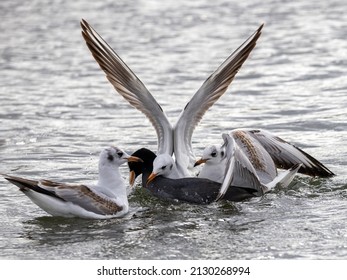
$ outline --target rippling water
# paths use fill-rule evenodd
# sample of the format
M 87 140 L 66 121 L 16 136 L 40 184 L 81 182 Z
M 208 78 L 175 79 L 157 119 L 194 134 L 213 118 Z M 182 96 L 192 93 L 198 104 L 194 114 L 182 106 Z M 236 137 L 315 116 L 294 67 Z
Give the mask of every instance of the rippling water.
M 115 144 L 131 152 L 143 146 L 156 150 L 156 136 L 149 122 L 118 95 L 108 83 L 87 49 L 80 34 L 79 20 L 84 17 L 94 26 L 142 80 L 174 122 L 180 111 L 212 71 L 264 21 L 266 26 L 257 46 L 228 91 L 209 111 L 193 135 L 194 146 L 198 155 L 206 145 L 221 142 L 220 133 L 239 127 L 250 127 L 266 129 L 301 147 L 327 165 L 338 176 L 327 180 L 297 177 L 291 187 L 273 192 L 262 198 L 240 203 L 219 203 L 203 206 L 164 202 L 150 196 L 143 190 L 137 190 L 130 200 L 133 214 L 126 219 L 101 221 L 49 217 L 13 186 L 0 179 L 0 258 L 5 259 L 178 259 L 234 258 L 253 259 L 347 259 L 347 196 L 346 173 L 347 41 L 347 5 L 345 1 L 302 1 L 298 3 L 283 0 L 257 1 L 246 0 L 242 1 L 136 1 L 39 0 L 35 1 L 1 0 L 0 62 L 1 79 L 0 90 L 0 171 L 28 177 L 90 183 L 96 178 L 97 155 L 102 147 Z M 121 170 L 127 175 L 126 166 Z

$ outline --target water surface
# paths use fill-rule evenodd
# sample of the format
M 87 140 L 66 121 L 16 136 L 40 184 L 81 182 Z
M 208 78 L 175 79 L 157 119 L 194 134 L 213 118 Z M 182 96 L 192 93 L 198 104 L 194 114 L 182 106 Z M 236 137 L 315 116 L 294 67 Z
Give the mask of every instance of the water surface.
M 103 147 L 113 144 L 132 152 L 143 146 L 156 151 L 156 135 L 149 122 L 118 95 L 108 83 L 86 47 L 80 33 L 79 21 L 83 17 L 96 28 L 140 78 L 162 106 L 172 123 L 202 83 L 261 23 L 265 22 L 264 32 L 256 48 L 227 92 L 205 116 L 193 135 L 193 144 L 197 155 L 201 155 L 204 146 L 221 142 L 221 133 L 240 127 L 263 128 L 297 145 L 327 165 L 337 176 L 331 179 L 321 179 L 298 176 L 289 188 L 277 190 L 263 197 L 240 203 L 221 202 L 206 206 L 166 202 L 152 197 L 140 189 L 131 197 L 132 215 L 124 219 L 97 221 L 49 217 L 13 186 L 0 179 L 0 258 L 5 259 L 251 259 L 345 259 L 347 255 L 347 193 L 346 174 L 347 41 L 347 4 L 343 1 L 275 1 L 185 1 L 106 1 L 92 2 L 84 0 L 34 1 L 2 0 L 0 4 L 1 27 L 0 40 L 0 172 L 35 178 L 46 178 L 67 182 L 92 183 L 97 175 L 97 155 Z M 126 166 L 121 171 L 127 176 Z

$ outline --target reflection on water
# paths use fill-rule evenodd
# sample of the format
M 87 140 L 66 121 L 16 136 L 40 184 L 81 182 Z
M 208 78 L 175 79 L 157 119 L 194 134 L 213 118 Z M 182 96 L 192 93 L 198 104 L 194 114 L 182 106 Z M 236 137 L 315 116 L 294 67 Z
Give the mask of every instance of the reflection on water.
M 336 177 L 326 180 L 301 176 L 288 189 L 278 189 L 264 197 L 240 203 L 221 202 L 207 206 L 161 201 L 147 194 L 145 190 L 137 190 L 130 200 L 133 212 L 124 219 L 97 221 L 49 217 L 13 186 L 0 179 L 1 216 L 0 259 L 139 259 L 210 258 L 274 259 L 283 258 L 326 259 L 347 258 L 346 216 L 347 178 L 346 126 L 347 84 L 345 77 L 347 41 L 345 37 L 347 14 L 345 1 L 331 1 L 317 5 L 315 1 L 305 0 L 298 3 L 270 0 L 257 3 L 253 1 L 164 1 L 108 1 L 88 3 L 84 0 L 68 1 L 35 1 L 27 2 L 2 0 L 0 12 L 4 31 L 0 35 L 0 69 L 1 73 L 0 102 L 0 171 L 35 178 L 45 178 L 68 182 L 90 183 L 96 179 L 97 155 L 102 147 L 113 144 L 132 152 L 142 146 L 156 150 L 156 135 L 150 123 L 138 112 L 129 106 L 111 87 L 89 53 L 80 34 L 79 20 L 84 17 L 101 33 L 145 84 L 162 106 L 173 123 L 182 109 L 202 83 L 234 49 L 264 21 L 266 26 L 256 49 L 237 76 L 230 89 L 207 113 L 193 134 L 193 145 L 198 156 L 206 145 L 221 143 L 221 133 L 239 127 L 252 127 L 266 129 L 295 144 L 319 159 L 336 173 Z M 127 176 L 125 165 L 121 171 Z

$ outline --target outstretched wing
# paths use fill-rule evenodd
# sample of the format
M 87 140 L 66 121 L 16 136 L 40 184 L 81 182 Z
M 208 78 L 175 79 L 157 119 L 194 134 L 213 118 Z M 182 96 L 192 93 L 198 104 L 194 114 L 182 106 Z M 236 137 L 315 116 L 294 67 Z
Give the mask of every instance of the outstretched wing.
M 270 155 L 275 163 L 277 168 L 288 169 L 296 164 L 303 163 L 298 172 L 301 173 L 312 176 L 326 177 L 330 177 L 336 175 L 332 172 L 320 162 L 316 159 L 299 148 L 272 134 L 264 130 L 243 130 L 247 133 L 261 144 Z
M 256 32 L 252 35 L 235 51 L 225 60 L 211 76 L 207 79 L 185 107 L 176 123 L 174 127 L 174 151 L 177 165 L 181 169 L 191 168 L 194 164 L 195 158 L 191 144 L 192 135 L 195 128 L 202 118 L 205 113 L 225 92 L 239 70 L 248 57 L 251 52 L 256 45 L 256 42 L 260 36 L 263 25 L 261 25 Z
M 226 134 L 222 134 L 223 139 L 224 143 L 222 147 L 225 151 L 226 161 L 225 175 L 218 195 L 216 201 L 220 200 L 224 196 L 227 191 L 229 187 L 235 186 L 255 190 L 257 195 L 263 195 L 263 188 L 256 171 L 251 163 L 248 158 L 238 146 L 234 139 L 230 135 Z
M 151 94 L 140 80 L 115 52 L 91 26 L 83 19 L 81 23 L 83 37 L 88 47 L 96 61 L 105 73 L 107 78 L 117 91 L 121 95 L 134 107 L 146 115 L 154 127 L 156 131 L 158 139 L 158 154 L 167 153 L 172 155 L 173 151 L 173 132 L 172 127 L 162 109 Z

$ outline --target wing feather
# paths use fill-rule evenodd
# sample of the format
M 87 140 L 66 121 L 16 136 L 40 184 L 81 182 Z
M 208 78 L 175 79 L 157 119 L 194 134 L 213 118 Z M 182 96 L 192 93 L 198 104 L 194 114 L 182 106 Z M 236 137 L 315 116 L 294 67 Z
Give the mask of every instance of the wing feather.
M 117 54 L 103 39 L 84 19 L 81 23 L 83 37 L 94 58 L 101 68 L 105 73 L 107 78 L 119 94 L 124 98 L 134 107 L 140 111 L 150 120 L 156 131 L 158 139 L 158 154 L 167 153 L 172 155 L 173 151 L 173 132 L 172 127 L 162 109 L 151 94 L 140 80 Z
M 279 137 L 275 136 L 268 132 L 264 130 L 243 130 L 260 143 L 270 155 L 275 163 L 277 168 L 285 169 L 289 169 L 294 165 L 303 163 L 298 172 L 304 174 L 312 176 L 326 177 L 330 177 L 336 175 L 320 162 L 316 159 L 299 148 L 287 142 Z
M 227 158 L 226 163 L 225 174 L 223 182 L 216 200 L 220 200 L 224 196 L 228 189 L 234 186 L 248 189 L 252 189 L 256 191 L 256 195 L 263 195 L 263 188 L 255 169 L 251 163 L 248 158 L 238 146 L 234 139 L 228 134 L 223 134 L 222 136 L 224 141 L 223 148 L 225 152 Z
M 71 203 L 91 212 L 102 215 L 113 215 L 123 210 L 123 206 L 115 200 L 112 200 L 101 194 L 96 193 L 88 187 L 83 185 L 74 185 L 59 183 L 47 180 L 31 180 L 11 175 L 1 174 L 7 180 L 20 188 L 20 190 L 24 192 L 31 191 L 37 192 L 56 199 L 66 203 Z
M 238 49 L 233 52 L 203 84 L 186 106 L 182 112 L 174 127 L 174 151 L 176 158 L 176 163 L 180 169 L 184 169 L 191 168 L 194 164 L 195 158 L 191 144 L 192 135 L 195 128 L 206 112 L 224 93 L 255 46 L 257 41 L 260 36 L 263 25 L 261 25 Z
M 87 186 L 83 185 L 75 185 L 59 183 L 54 182 L 46 180 L 40 180 L 37 185 L 42 188 L 52 192 L 57 196 L 64 200 L 64 201 L 72 203 L 81 207 L 88 211 L 98 214 L 103 215 L 113 215 L 123 210 L 122 205 L 114 200 L 110 199 L 103 195 L 95 192 Z

